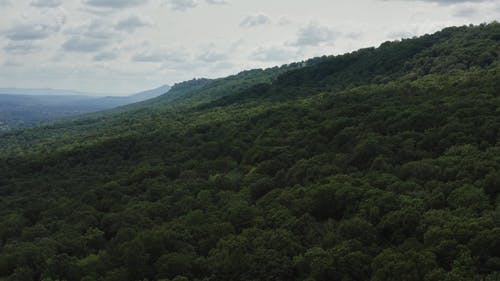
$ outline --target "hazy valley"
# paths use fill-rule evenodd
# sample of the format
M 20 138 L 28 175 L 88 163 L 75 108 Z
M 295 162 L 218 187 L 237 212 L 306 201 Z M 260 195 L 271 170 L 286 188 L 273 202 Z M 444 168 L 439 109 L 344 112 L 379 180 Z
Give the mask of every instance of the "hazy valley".
M 0 88 L 0 130 L 5 131 L 20 128 L 27 128 L 46 123 L 52 122 L 60 119 L 64 117 L 75 116 L 117 107 L 150 99 L 166 93 L 171 88 L 168 86 L 161 86 L 159 88 L 134 94 L 129 96 L 97 96 L 93 94 L 60 90 L 44 89 L 32 89 Z

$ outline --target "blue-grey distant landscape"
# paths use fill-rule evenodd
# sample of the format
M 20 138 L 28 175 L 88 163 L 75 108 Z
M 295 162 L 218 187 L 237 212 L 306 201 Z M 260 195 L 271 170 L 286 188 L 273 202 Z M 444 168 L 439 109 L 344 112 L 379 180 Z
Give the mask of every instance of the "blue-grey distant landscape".
M 0 131 L 5 131 L 16 128 L 25 128 L 57 120 L 62 117 L 73 116 L 117 107 L 150 99 L 159 96 L 168 92 L 170 88 L 167 84 L 158 88 L 126 96 L 100 96 L 94 93 L 89 93 L 52 89 L 32 89 L 10 88 L 0 88 Z

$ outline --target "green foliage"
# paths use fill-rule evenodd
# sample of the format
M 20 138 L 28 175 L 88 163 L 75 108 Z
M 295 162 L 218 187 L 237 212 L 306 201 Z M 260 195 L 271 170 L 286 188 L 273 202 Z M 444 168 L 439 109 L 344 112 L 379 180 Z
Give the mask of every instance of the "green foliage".
M 250 71 L 218 80 L 194 80 L 175 86 L 170 94 L 152 101 L 59 124 L 5 134 L 0 139 L 0 279 L 17 280 L 315 280 L 497 280 L 500 272 L 500 146 L 500 71 L 499 56 L 500 24 L 492 23 L 487 25 L 449 28 L 435 34 L 383 45 L 341 56 L 325 57 L 272 69 Z

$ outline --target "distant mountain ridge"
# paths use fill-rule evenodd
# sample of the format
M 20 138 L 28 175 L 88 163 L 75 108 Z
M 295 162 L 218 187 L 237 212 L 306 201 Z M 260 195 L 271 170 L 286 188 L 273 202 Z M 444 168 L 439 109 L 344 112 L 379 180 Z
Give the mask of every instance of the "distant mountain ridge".
M 167 84 L 163 86 L 128 96 L 107 96 L 103 97 L 87 96 L 82 92 L 58 90 L 30 89 L 10 89 L 14 92 L 6 93 L 9 89 L 7 88 L 0 89 L 0 119 L 2 131 L 14 128 L 26 128 L 53 121 L 59 118 L 100 111 L 147 100 L 167 93 L 171 89 Z
M 140 101 L 149 98 L 153 98 L 159 95 L 164 94 L 170 89 L 170 85 L 162 85 L 160 87 L 128 95 L 124 94 L 109 94 L 104 93 L 88 92 L 72 90 L 61 89 L 45 88 L 27 88 L 5 87 L 0 87 L 0 94 L 17 95 L 40 96 L 79 96 L 100 98 L 104 97 L 131 98 L 131 100 Z
M 171 87 L 168 85 L 164 85 L 154 89 L 141 92 L 128 96 L 111 96 L 101 97 L 97 99 L 101 102 L 108 102 L 116 106 L 118 106 L 144 101 L 150 99 L 152 99 L 165 94 L 170 91 Z
M 44 88 L 22 88 L 6 87 L 4 88 L 0 88 L 0 94 L 21 95 L 29 95 L 52 96 L 59 96 L 63 95 L 65 96 L 69 95 L 74 96 L 85 96 L 102 97 L 108 95 L 101 93 L 94 93 L 86 92 L 71 90 L 60 89 Z

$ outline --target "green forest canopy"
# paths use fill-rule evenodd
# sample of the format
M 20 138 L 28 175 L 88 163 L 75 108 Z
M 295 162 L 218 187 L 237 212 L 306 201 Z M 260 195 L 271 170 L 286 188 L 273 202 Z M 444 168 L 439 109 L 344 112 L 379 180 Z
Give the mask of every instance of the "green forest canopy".
M 0 138 L 0 280 L 176 280 L 372 280 L 377 281 L 500 280 L 500 23 L 475 26 L 451 27 L 431 35 L 393 42 L 343 55 L 317 58 L 305 62 L 264 70 L 255 70 L 216 80 L 194 80 L 176 85 L 169 93 L 155 100 L 44 127 L 8 133 Z

